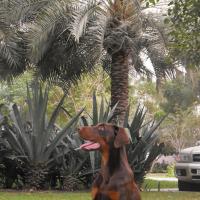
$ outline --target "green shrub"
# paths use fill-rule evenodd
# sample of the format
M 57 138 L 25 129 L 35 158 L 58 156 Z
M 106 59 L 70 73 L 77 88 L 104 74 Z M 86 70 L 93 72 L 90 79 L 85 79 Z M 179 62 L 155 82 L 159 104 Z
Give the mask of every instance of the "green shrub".
M 168 165 L 167 168 L 167 176 L 170 177 L 174 177 L 175 176 L 174 171 L 174 169 L 175 165 L 173 163 L 172 165 Z
M 160 163 L 155 163 L 151 171 L 153 173 L 166 173 L 168 164 L 167 164 L 164 162 Z

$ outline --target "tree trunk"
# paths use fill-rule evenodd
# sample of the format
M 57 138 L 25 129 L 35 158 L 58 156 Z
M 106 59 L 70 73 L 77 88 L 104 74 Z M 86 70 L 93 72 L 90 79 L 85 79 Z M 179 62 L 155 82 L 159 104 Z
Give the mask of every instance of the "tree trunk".
M 111 75 L 111 107 L 113 108 L 116 103 L 118 104 L 116 109 L 114 113 L 114 117 L 112 122 L 116 124 L 118 120 L 120 126 L 124 125 L 123 124 L 126 112 L 128 105 L 128 81 L 129 61 L 129 57 L 127 52 L 122 51 L 118 51 L 118 52 L 113 54 L 112 56 Z
M 32 166 L 27 166 L 24 170 L 23 168 L 25 179 L 25 186 L 27 189 L 31 189 L 35 190 L 40 189 L 48 189 L 45 186 L 46 181 L 46 177 L 48 174 L 48 170 L 46 166 L 44 165 L 30 165 Z

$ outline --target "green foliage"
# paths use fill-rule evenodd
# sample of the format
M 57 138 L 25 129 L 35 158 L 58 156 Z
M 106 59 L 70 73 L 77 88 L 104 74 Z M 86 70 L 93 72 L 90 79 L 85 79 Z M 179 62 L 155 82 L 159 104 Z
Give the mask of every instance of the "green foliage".
M 181 110 L 181 109 L 175 111 L 177 112 L 173 113 L 170 113 L 164 122 L 162 127 L 163 137 L 164 141 L 168 144 L 169 142 L 174 149 L 177 154 L 181 149 L 194 145 L 196 141 L 200 139 L 199 132 L 199 116 L 194 112 L 196 108 L 195 106 L 191 106 L 193 107 L 189 107 L 185 110 Z
M 151 5 L 156 5 L 157 2 L 158 4 L 159 0 L 146 0 L 146 7 L 149 7 Z
M 158 120 L 164 117 L 165 115 L 166 117 L 166 112 L 162 111 L 164 110 L 160 110 L 156 112 L 154 116 L 156 120 Z
M 172 151 L 179 152 L 183 148 L 185 148 L 195 144 L 195 141 L 199 139 L 198 128 L 199 124 L 198 109 L 199 100 L 198 95 L 199 88 L 198 77 L 198 72 L 196 71 L 188 70 L 187 72 L 189 73 L 188 77 L 179 77 L 171 81 L 168 81 L 163 87 L 163 94 L 166 100 L 160 104 L 162 109 L 169 114 L 163 125 L 162 132 L 163 130 L 163 139 L 167 145 L 172 147 L 171 150 L 167 148 L 167 151 Z
M 176 154 L 176 151 L 171 142 L 167 141 L 164 140 L 165 145 L 162 151 L 162 154 L 166 156 L 168 155 L 172 155 Z
M 171 29 L 170 34 L 171 40 L 172 38 L 171 45 L 171 51 L 172 56 L 181 60 L 184 64 L 192 66 L 199 66 L 200 62 L 199 53 L 200 55 L 200 31 L 199 14 L 199 10 L 200 4 L 199 0 L 185 0 L 181 1 L 177 0 L 174 0 L 169 3 L 170 8 L 169 6 L 168 13 L 169 19 L 166 19 L 166 23 L 170 23 Z
M 164 162 L 160 163 L 156 163 L 154 164 L 152 169 L 151 170 L 152 173 L 166 173 L 167 168 L 168 164 Z
M 164 97 L 166 98 L 167 102 L 160 105 L 164 108 L 165 112 L 175 112 L 180 109 L 184 110 L 186 109 L 194 103 L 197 99 L 197 97 L 196 97 L 192 87 L 189 83 L 183 80 L 177 79 L 174 80 L 169 82 L 164 86 Z
M 52 113 L 48 121 L 46 114 L 47 110 L 49 87 L 48 89 L 47 85 L 43 93 L 42 86 L 36 82 L 33 86 L 33 89 L 30 91 L 29 87 L 27 87 L 27 100 L 28 112 L 22 112 L 16 104 L 12 105 L 12 110 L 8 118 L 9 121 L 4 121 L 2 129 L 1 129 L 3 136 L 9 145 L 9 148 L 14 151 L 14 155 L 12 155 L 12 159 L 20 160 L 18 168 L 21 168 L 24 180 L 28 187 L 34 187 L 39 188 L 43 187 L 49 170 L 57 165 L 57 160 L 70 151 L 69 143 L 62 141 L 67 134 L 71 134 L 74 130 L 74 126 L 77 122 L 79 116 L 83 110 L 82 110 L 76 115 L 62 128 L 58 128 L 56 125 L 56 120 L 58 116 L 62 106 L 65 96 L 62 98 Z
M 31 71 L 27 71 L 22 75 L 16 78 L 13 82 L 9 84 L 5 82 L 1 82 L 0 85 L 0 103 L 7 104 L 9 105 L 11 103 L 17 103 L 21 105 L 25 104 L 23 102 L 24 98 L 26 98 L 26 86 L 27 82 L 31 82 L 32 78 L 32 73 Z
M 95 91 L 97 100 L 97 102 L 101 101 L 101 96 L 104 98 L 108 98 L 110 95 L 110 79 L 108 74 L 104 71 L 103 70 L 101 66 L 98 66 L 100 67 L 96 69 L 91 73 L 93 74 L 84 74 L 81 79 L 81 80 L 78 81 L 76 85 L 72 85 L 67 91 L 68 97 L 65 101 L 64 103 L 65 107 L 67 107 L 70 114 L 75 114 L 81 107 L 85 107 L 87 111 L 87 112 L 92 113 L 92 105 L 91 107 L 92 98 L 91 94 Z M 55 89 L 54 89 L 49 92 L 53 95 L 51 95 L 50 94 L 50 98 L 51 100 L 51 96 L 55 99 L 55 94 L 56 92 L 57 97 L 59 95 L 60 91 L 55 91 Z
M 130 105 L 134 105 L 140 103 L 142 103 L 148 110 L 149 115 L 153 115 L 156 119 L 160 119 L 165 115 L 164 111 L 160 108 L 160 104 L 163 100 L 162 94 L 157 92 L 156 90 L 156 86 L 155 82 L 143 81 L 139 81 L 132 85 L 131 85 L 129 89 L 130 97 L 129 99 Z
M 167 168 L 167 176 L 170 177 L 174 177 L 175 175 L 175 165 L 168 165 Z

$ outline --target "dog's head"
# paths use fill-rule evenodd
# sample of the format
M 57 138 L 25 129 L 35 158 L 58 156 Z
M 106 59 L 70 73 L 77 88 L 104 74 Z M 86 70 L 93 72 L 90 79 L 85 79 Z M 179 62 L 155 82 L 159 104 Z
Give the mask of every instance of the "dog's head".
M 128 134 L 127 130 L 121 127 L 116 126 L 111 124 L 103 123 L 102 123 L 95 126 L 86 126 L 79 128 L 79 134 L 83 139 L 89 141 L 79 147 L 84 150 L 95 150 L 103 148 L 103 147 L 108 145 L 112 145 L 116 148 L 118 148 L 122 147 L 122 146 L 130 143 L 130 134 Z

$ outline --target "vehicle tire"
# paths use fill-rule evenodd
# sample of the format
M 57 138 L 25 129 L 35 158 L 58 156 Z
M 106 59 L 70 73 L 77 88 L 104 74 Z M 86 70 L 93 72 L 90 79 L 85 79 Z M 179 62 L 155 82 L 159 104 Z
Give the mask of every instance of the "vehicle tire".
M 190 185 L 191 187 L 190 183 L 179 180 L 178 181 L 178 185 L 179 191 L 190 191 L 191 189 L 191 188 Z

